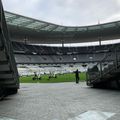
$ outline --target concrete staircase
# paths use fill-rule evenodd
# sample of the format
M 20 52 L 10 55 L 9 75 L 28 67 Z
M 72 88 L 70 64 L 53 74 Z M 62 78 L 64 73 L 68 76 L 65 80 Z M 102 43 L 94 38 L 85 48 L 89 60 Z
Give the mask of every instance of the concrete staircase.
M 0 1 L 0 99 L 2 99 L 7 95 L 17 93 L 17 91 L 19 87 L 19 83 L 18 74 L 15 61 L 13 53 L 12 45 L 10 39 L 9 40 L 9 35 L 5 19 L 4 15 L 4 11 L 3 9 L 1 0 Z
M 118 48 L 113 48 L 110 50 L 115 51 L 114 55 L 115 54 L 114 62 L 113 60 L 111 63 L 106 63 L 108 64 L 107 67 L 105 67 L 103 66 L 105 62 L 105 60 L 111 55 L 109 54 L 100 62 L 92 68 L 88 69 L 87 74 L 87 85 L 90 86 L 98 88 L 109 88 L 120 89 L 120 57 L 119 52 L 116 51 L 119 51 L 120 50 L 119 46 Z M 99 66 L 99 70 L 98 68 Z

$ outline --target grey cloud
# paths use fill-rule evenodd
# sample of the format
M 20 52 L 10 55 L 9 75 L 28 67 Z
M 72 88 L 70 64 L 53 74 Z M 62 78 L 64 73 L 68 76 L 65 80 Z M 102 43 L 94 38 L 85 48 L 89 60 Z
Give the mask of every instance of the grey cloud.
M 6 10 L 18 13 L 19 14 L 23 14 L 23 15 L 39 19 L 58 24 L 69 25 L 69 26 L 78 25 L 82 25 L 97 24 L 97 21 L 100 20 L 101 22 L 105 22 L 115 20 L 120 20 L 120 0 L 4 0 L 4 6 Z

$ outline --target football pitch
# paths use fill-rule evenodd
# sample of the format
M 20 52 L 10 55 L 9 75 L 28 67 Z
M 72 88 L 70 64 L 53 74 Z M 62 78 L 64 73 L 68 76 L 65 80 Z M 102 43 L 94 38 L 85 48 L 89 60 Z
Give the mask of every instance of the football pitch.
M 35 76 L 24 76 L 20 77 L 20 82 L 23 83 L 53 83 L 68 82 L 75 82 L 75 74 L 73 73 L 70 73 L 66 74 L 59 74 L 55 75 L 58 77 L 54 78 L 50 78 L 49 80 L 49 75 L 41 75 L 41 79 L 39 80 L 40 79 L 33 80 L 33 77 Z M 80 80 L 81 81 L 85 81 L 86 79 L 86 73 L 84 72 L 79 74 Z

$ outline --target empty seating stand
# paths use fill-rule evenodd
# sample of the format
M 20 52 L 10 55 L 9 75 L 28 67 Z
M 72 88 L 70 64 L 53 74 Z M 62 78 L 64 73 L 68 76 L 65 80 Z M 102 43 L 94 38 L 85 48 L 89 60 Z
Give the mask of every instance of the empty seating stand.
M 11 46 L 11 41 L 9 40 L 9 36 L 7 28 L 5 19 L 4 14 L 4 13 L 1 0 L 0 1 L 0 99 L 2 99 L 6 96 L 10 94 L 18 93 L 17 92 L 18 87 L 19 89 L 19 82 L 17 70 L 15 61 L 13 53 L 12 44 Z

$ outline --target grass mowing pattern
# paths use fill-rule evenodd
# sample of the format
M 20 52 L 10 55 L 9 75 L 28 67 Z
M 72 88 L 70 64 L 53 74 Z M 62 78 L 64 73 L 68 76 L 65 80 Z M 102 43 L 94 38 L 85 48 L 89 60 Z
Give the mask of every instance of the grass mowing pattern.
M 20 77 L 20 82 L 23 83 L 53 83 L 68 82 L 75 82 L 75 74 L 73 73 L 71 73 L 69 74 L 57 75 L 57 78 L 54 78 L 48 79 L 49 75 L 44 75 L 40 76 L 43 78 L 40 80 L 32 80 L 33 76 L 26 76 Z M 80 78 L 80 81 L 85 81 L 86 79 L 86 73 L 81 73 L 79 74 Z

